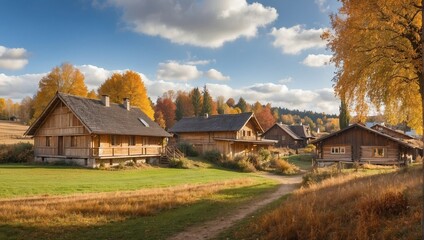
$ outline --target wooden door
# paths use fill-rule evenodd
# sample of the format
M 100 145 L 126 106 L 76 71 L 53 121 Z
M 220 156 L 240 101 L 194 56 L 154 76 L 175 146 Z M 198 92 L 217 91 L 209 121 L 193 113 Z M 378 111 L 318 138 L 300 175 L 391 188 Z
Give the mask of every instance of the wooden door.
M 64 147 L 63 136 L 58 136 L 58 155 L 60 155 L 60 156 L 64 155 Z

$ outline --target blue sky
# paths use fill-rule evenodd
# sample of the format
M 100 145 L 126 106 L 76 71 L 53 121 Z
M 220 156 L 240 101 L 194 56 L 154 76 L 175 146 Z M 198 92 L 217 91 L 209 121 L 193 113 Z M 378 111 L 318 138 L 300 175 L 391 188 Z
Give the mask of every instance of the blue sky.
M 329 25 L 329 14 L 336 11 L 338 6 L 337 0 L 264 0 L 260 1 L 232 0 L 142 0 L 138 1 L 122 0 L 81 0 L 67 1 L 41 0 L 37 1 L 11 0 L 3 2 L 0 12 L 0 96 L 18 101 L 26 96 L 33 96 L 36 92 L 39 80 L 54 67 L 66 62 L 73 64 L 85 74 L 86 83 L 90 89 L 95 89 L 114 72 L 129 69 L 139 72 L 142 76 L 150 96 L 154 100 L 168 90 L 189 90 L 193 87 L 206 85 L 214 97 L 220 96 L 237 98 L 242 96 L 251 103 L 257 100 L 264 104 L 270 102 L 274 106 L 311 110 L 337 114 L 339 102 L 334 96 L 331 80 L 335 69 L 331 64 L 326 64 L 331 56 L 319 36 Z

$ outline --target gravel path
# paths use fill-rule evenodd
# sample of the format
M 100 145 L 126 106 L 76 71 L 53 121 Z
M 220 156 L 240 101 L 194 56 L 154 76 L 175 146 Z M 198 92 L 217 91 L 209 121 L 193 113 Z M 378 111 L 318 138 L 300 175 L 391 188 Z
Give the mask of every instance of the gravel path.
M 276 200 L 282 196 L 291 192 L 299 187 L 302 180 L 302 175 L 292 176 L 280 176 L 263 172 L 262 176 L 276 180 L 280 182 L 280 185 L 276 191 L 266 194 L 260 198 L 242 205 L 233 211 L 230 212 L 226 215 L 219 218 L 208 221 L 201 224 L 190 227 L 168 239 L 171 240 L 181 240 L 204 239 L 212 239 L 218 236 L 222 232 L 240 220 L 250 215 L 259 209 Z

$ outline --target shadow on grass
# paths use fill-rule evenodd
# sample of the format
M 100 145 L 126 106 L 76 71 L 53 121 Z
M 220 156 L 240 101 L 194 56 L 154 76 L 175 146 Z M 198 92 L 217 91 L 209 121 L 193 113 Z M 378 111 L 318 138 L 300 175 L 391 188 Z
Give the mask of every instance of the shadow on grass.
M 193 204 L 189 205 L 184 205 L 171 209 L 158 212 L 151 216 L 135 217 L 126 219 L 122 221 L 108 222 L 110 223 L 88 226 L 67 226 L 61 225 L 45 227 L 42 222 L 35 226 L 15 225 L 5 224 L 0 226 L 0 239 L 148 239 L 164 239 L 184 230 L 187 227 L 231 213 L 237 206 L 274 189 L 276 185 L 268 184 L 259 184 L 251 186 L 238 188 L 221 190 L 215 195 L 207 199 L 200 200 Z

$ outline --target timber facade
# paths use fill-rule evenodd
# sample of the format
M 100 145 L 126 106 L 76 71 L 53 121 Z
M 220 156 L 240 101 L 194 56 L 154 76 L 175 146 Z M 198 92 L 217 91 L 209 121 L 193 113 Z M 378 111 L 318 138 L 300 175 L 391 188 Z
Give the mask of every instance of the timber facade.
M 268 149 L 268 147 L 274 145 L 276 141 L 270 140 L 265 140 L 260 136 L 263 132 L 263 130 L 253 113 L 243 113 L 239 114 L 228 114 L 198 117 L 194 117 L 184 118 L 177 122 L 169 131 L 174 134 L 175 139 L 177 143 L 187 143 L 192 144 L 199 153 L 203 153 L 207 151 L 217 150 L 222 154 L 231 158 L 236 155 L 243 154 L 257 153 L 260 148 Z
M 172 136 L 161 128 L 138 108 L 131 107 L 128 99 L 125 99 L 123 104 L 110 103 L 108 96 L 103 96 L 102 100 L 89 99 L 61 93 L 57 93 L 41 115 L 30 127 L 25 134 L 34 137 L 34 148 L 35 162 L 49 162 L 62 161 L 88 167 L 99 167 L 100 163 L 108 167 L 124 161 L 138 161 L 149 162 L 157 160 L 163 154 L 165 139 Z
M 277 142 L 275 146 L 278 147 L 286 147 L 292 149 L 297 149 L 306 147 L 309 142 L 316 138 L 312 134 L 309 126 L 305 125 L 287 125 L 280 123 L 275 123 L 272 127 L 267 130 L 263 135 L 264 139 L 276 140 Z
M 412 142 L 399 139 L 359 124 L 353 124 L 346 128 L 311 142 L 316 146 L 316 162 L 352 162 L 378 164 L 404 164 L 410 159 L 416 159 L 419 147 L 419 145 Z

